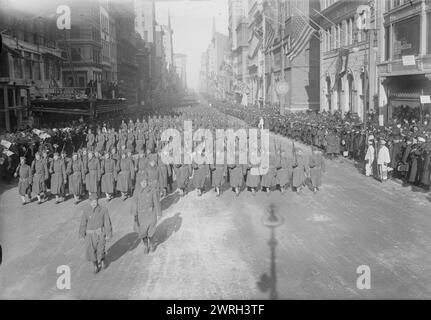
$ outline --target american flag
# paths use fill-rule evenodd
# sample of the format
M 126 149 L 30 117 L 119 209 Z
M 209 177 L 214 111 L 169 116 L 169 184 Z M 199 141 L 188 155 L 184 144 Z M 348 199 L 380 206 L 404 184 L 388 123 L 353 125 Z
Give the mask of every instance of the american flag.
M 316 31 L 308 22 L 307 24 L 306 18 L 301 16 L 296 15 L 292 17 L 292 29 L 293 31 L 290 36 L 291 43 L 290 45 L 290 49 L 287 54 L 287 57 L 292 61 L 297 55 L 303 51 L 311 37 Z
M 266 31 L 265 48 L 264 46 L 265 51 L 268 51 L 272 45 L 276 34 L 274 29 L 273 29 L 271 24 L 267 21 L 266 22 Z

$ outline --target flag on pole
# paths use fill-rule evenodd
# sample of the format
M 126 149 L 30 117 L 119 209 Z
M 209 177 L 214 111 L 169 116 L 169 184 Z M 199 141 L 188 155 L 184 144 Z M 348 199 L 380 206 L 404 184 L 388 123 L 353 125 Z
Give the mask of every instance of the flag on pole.
M 332 89 L 333 90 L 337 87 L 338 83 L 347 71 L 348 65 L 349 50 L 344 48 L 340 48 L 338 58 L 337 57 L 336 69 L 334 85 Z
M 269 50 L 272 45 L 276 34 L 275 31 L 272 26 L 267 20 L 266 23 L 266 30 L 265 45 L 264 50 L 267 51 Z
M 287 54 L 287 56 L 291 62 L 299 53 L 300 53 L 304 50 L 307 44 L 311 37 L 316 31 L 303 17 L 296 15 L 292 17 L 293 29 L 292 27 L 293 32 L 291 35 L 291 44 L 290 49 Z

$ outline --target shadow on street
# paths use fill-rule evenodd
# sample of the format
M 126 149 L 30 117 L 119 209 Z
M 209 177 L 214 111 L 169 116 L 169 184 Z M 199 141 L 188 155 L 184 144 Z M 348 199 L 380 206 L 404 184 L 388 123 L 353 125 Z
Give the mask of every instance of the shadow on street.
M 123 256 L 127 252 L 136 249 L 140 242 L 140 240 L 137 233 L 133 232 L 124 236 L 115 243 L 108 249 L 105 259 L 107 269 L 111 263 L 114 262 Z
M 180 229 L 182 224 L 182 220 L 181 213 L 176 213 L 175 215 L 162 221 L 156 228 L 154 235 L 152 239 L 152 240 L 154 244 L 154 251 L 157 250 L 158 246 L 160 245 L 169 239 L 172 235 L 174 233 L 178 232 Z

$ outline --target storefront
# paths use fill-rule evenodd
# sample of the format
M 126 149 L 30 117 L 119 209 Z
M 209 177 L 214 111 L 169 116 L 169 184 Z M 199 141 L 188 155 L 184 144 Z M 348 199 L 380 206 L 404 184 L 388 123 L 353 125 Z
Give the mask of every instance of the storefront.
M 424 118 L 426 114 L 430 114 L 430 104 L 421 104 L 420 96 L 424 96 L 431 95 L 431 80 L 425 76 L 425 73 L 420 75 L 409 75 L 388 77 L 385 82 L 388 100 L 388 106 L 386 112 L 385 118 L 389 120 L 394 119 L 404 120 L 403 119 L 420 121 Z

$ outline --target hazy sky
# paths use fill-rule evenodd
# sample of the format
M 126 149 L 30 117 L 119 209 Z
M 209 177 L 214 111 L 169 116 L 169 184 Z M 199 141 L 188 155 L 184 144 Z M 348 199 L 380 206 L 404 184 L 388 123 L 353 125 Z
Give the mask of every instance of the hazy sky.
M 198 88 L 201 55 L 207 48 L 211 40 L 212 25 L 213 17 L 215 18 L 216 30 L 221 33 L 228 34 L 228 0 L 156 0 L 156 19 L 159 24 L 167 24 L 168 20 L 168 12 L 170 12 L 172 27 L 174 31 L 173 39 L 174 53 L 182 53 L 187 55 L 187 76 L 188 86 L 194 88 Z M 44 0 L 40 1 L 32 0 L 0 0 L 0 5 L 3 1 L 11 3 L 17 8 L 34 13 L 35 16 L 42 13 L 47 7 L 47 2 L 59 2 L 59 0 Z M 116 1 L 124 1 L 122 0 L 113 0 Z
M 201 55 L 207 48 L 211 40 L 212 25 L 213 17 L 215 18 L 216 30 L 227 35 L 228 33 L 228 0 L 158 0 L 156 3 L 156 19 L 159 24 L 167 24 L 168 18 L 168 11 L 170 12 L 171 20 L 171 24 L 174 31 L 173 39 L 174 53 L 182 53 L 187 55 L 187 76 L 188 86 L 192 88 L 198 88 L 199 81 L 200 63 Z

